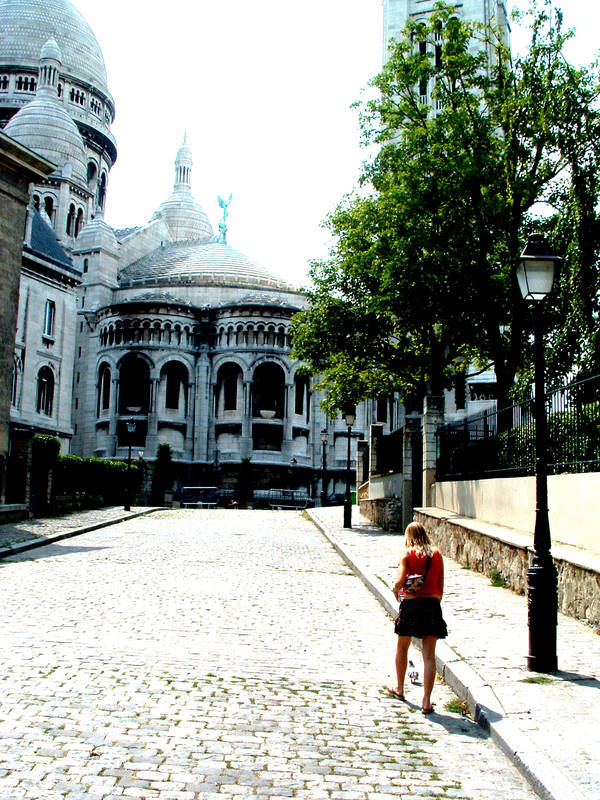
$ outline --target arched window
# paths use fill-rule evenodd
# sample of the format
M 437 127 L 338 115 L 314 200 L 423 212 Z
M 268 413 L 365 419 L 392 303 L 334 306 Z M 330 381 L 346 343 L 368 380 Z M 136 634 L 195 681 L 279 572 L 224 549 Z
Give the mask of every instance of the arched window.
M 442 37 L 443 29 L 441 21 L 437 23 L 435 34 L 435 43 L 434 47 L 435 59 L 435 65 L 436 69 L 441 69 L 442 63 Z
M 294 380 L 295 394 L 295 413 L 298 415 L 303 415 L 308 406 L 308 392 L 309 388 L 307 376 L 296 375 Z
M 44 199 L 44 210 L 46 214 L 52 223 L 54 222 L 54 199 L 50 196 L 46 196 Z
M 36 194 L 33 195 L 33 201 L 34 207 L 39 213 L 40 207 L 40 196 Z
M 39 371 L 37 377 L 36 411 L 41 414 L 52 416 L 53 406 L 54 384 L 54 376 L 52 371 L 49 366 L 44 366 Z
M 164 387 L 165 397 L 164 404 L 166 409 L 179 410 L 185 413 L 187 405 L 187 395 L 188 373 L 187 369 L 179 362 L 174 361 L 166 364 L 161 371 L 161 383 Z
M 238 388 L 241 384 L 241 370 L 238 365 L 229 363 L 222 366 L 219 370 L 217 380 L 217 391 L 216 395 L 217 401 L 217 414 L 223 411 L 236 411 L 238 408 Z
M 282 419 L 285 411 L 285 378 L 283 370 L 277 363 L 267 362 L 258 366 L 254 372 L 252 388 L 252 405 L 254 417 L 269 415 L 274 411 L 274 417 Z
M 84 258 L 83 263 L 83 272 L 86 273 L 88 272 L 89 266 L 89 260 L 88 258 Z
M 83 209 L 79 208 L 77 212 L 77 217 L 76 215 L 74 234 L 76 238 L 80 231 L 83 226 Z
M 73 235 L 74 230 L 75 216 L 75 208 L 74 204 L 70 204 L 69 211 L 67 217 L 66 228 L 66 232 L 69 236 Z
M 88 186 L 96 179 L 97 175 L 97 166 L 93 161 L 89 161 L 87 167 L 87 180 Z
M 7 75 L 4 75 L 0 76 L 0 91 L 4 91 L 8 90 L 9 84 L 9 79 Z
M 143 358 L 133 354 L 129 354 L 123 358 L 119 366 L 119 414 L 134 413 L 131 409 L 136 409 L 136 413 L 148 413 L 150 406 L 150 385 L 149 366 Z
M 19 403 L 19 395 L 21 386 L 22 374 L 22 362 L 19 357 L 15 357 L 13 361 L 11 388 L 11 404 L 13 407 L 17 407 Z
M 97 407 L 97 415 L 100 416 L 101 412 L 109 410 L 110 406 L 111 382 L 111 371 L 108 364 L 103 364 L 100 369 L 99 373 Z
M 103 209 L 105 201 L 106 193 L 106 187 L 107 181 L 105 172 L 102 175 L 98 184 L 98 189 L 97 196 L 98 206 Z

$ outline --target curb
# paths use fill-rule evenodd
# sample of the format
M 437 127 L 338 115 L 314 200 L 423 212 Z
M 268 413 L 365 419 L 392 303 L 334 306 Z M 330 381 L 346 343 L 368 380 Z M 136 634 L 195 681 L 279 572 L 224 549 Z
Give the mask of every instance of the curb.
M 511 760 L 536 793 L 544 800 L 589 800 L 554 764 L 518 727 L 508 715 L 492 688 L 481 676 L 444 641 L 439 641 L 436 650 L 436 667 L 438 672 L 459 698 L 467 702 L 472 717 Z M 396 616 L 398 604 L 392 592 L 357 559 L 352 552 L 339 542 L 325 523 L 315 517 L 311 510 L 306 510 L 310 520 L 319 529 L 350 568 L 355 572 L 392 618 Z M 417 646 L 419 640 L 412 640 Z
M 33 549 L 41 547 L 66 539 L 70 538 L 128 520 L 153 513 L 162 509 L 159 507 L 154 507 L 140 512 L 129 513 L 112 519 L 79 528 L 75 528 L 67 531 L 50 536 L 30 540 L 10 547 L 0 548 L 0 560 Z

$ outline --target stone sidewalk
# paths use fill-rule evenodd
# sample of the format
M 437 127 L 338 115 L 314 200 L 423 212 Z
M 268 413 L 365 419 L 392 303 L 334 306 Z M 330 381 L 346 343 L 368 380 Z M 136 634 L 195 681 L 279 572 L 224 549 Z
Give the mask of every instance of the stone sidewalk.
M 35 548 L 123 521 L 154 512 L 157 508 L 139 507 L 134 507 L 129 511 L 124 511 L 123 507 L 110 507 L 76 512 L 56 517 L 40 518 L 0 525 L 0 559 Z
M 556 800 L 589 800 L 600 797 L 600 727 L 600 636 L 584 624 L 560 615 L 558 627 L 558 658 L 560 671 L 546 676 L 526 670 L 528 641 L 526 597 L 492 586 L 489 579 L 445 558 L 445 591 L 442 608 L 450 631 L 448 639 L 437 644 L 438 672 L 458 695 L 468 702 L 471 713 L 513 760 L 541 797 Z M 348 563 L 362 578 L 389 613 L 396 613 L 397 605 L 390 588 L 395 580 L 403 539 L 399 534 L 382 531 L 353 509 L 353 528 L 343 529 L 343 507 L 310 510 L 309 515 Z

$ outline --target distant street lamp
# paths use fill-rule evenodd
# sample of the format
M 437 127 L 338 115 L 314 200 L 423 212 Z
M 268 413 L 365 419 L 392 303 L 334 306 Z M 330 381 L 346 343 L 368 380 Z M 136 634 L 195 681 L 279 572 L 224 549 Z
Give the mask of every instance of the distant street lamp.
M 517 271 L 517 277 L 522 296 L 525 300 L 534 302 L 535 427 L 536 433 L 536 514 L 534 536 L 534 555 L 532 565 L 528 570 L 529 653 L 527 660 L 527 669 L 538 672 L 553 672 L 557 670 L 557 573 L 551 555 L 551 542 L 548 507 L 547 472 L 547 426 L 544 378 L 545 366 L 541 303 L 552 290 L 555 272 L 562 259 L 552 252 L 544 237 L 536 233 L 530 237 L 521 255 Z
M 321 503 L 322 507 L 326 506 L 326 501 L 327 479 L 326 477 L 327 461 L 328 430 L 325 427 L 321 432 L 320 437 L 322 444 L 322 480 Z
M 131 490 L 130 473 L 131 463 L 132 441 L 132 436 L 136 429 L 136 421 L 132 419 L 127 421 L 126 426 L 128 434 L 128 458 L 127 465 L 126 488 L 126 495 L 124 507 L 124 510 L 130 511 L 131 507 Z
M 347 429 L 347 454 L 346 477 L 346 487 L 344 505 L 344 517 L 343 528 L 352 528 L 352 507 L 350 490 L 351 480 L 351 444 L 352 428 L 356 418 L 355 409 L 351 408 L 344 412 L 344 418 Z

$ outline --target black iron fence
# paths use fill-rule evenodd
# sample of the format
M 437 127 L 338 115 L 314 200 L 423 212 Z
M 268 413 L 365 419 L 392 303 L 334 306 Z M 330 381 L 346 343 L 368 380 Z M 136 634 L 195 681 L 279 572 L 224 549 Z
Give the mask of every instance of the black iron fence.
M 437 481 L 450 480 L 535 475 L 535 425 L 534 400 L 529 400 L 505 409 L 486 412 L 479 416 L 467 418 L 459 423 L 449 423 L 439 426 L 437 433 Z M 546 395 L 546 403 L 548 426 L 548 444 L 547 465 L 549 474 L 575 473 L 600 471 L 600 375 L 550 391 Z
M 377 458 L 377 473 L 382 474 L 395 473 L 402 472 L 403 464 L 403 443 L 404 429 L 399 429 L 386 435 L 382 436 L 378 443 Z

